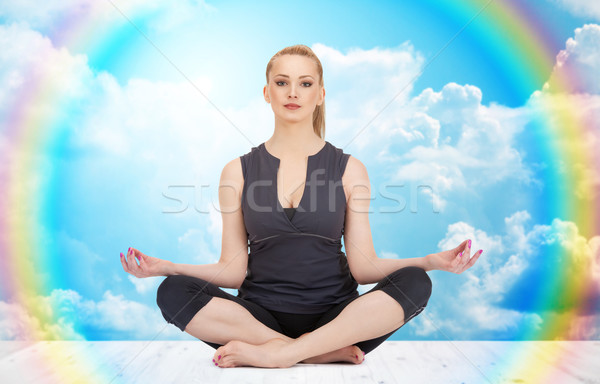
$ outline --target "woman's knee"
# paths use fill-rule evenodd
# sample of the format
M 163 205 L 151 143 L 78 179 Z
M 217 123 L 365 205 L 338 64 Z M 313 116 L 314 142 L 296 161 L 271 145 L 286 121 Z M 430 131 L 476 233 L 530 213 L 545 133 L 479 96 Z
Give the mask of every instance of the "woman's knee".
M 179 289 L 181 281 L 179 277 L 181 275 L 169 275 L 162 281 L 157 290 L 157 294 L 156 301 L 158 306 L 162 308 L 163 304 L 169 300 L 167 298 L 172 296 L 177 289 Z
M 412 294 L 412 300 L 422 306 L 426 305 L 432 293 L 432 281 L 424 269 L 416 266 L 408 266 L 400 269 L 394 272 L 392 280 L 397 284 L 400 284 L 406 287 Z
M 170 275 L 165 278 L 158 287 L 156 301 L 158 306 L 161 308 L 166 305 L 175 301 L 174 298 L 180 298 L 185 295 L 185 292 L 189 292 L 192 284 L 202 283 L 204 281 L 199 279 L 184 275 Z
M 422 298 L 426 304 L 427 300 L 428 301 L 432 293 L 432 282 L 429 276 L 423 268 L 418 267 L 414 267 L 415 269 L 414 273 L 415 275 L 414 277 L 417 282 L 417 284 L 421 287 L 423 291 L 423 296 Z

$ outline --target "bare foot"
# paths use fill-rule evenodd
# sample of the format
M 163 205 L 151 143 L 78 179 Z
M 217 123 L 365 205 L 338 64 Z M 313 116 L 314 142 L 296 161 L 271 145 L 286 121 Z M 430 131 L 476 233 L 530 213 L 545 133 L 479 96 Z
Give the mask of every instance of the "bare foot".
M 213 362 L 220 367 L 225 368 L 243 366 L 247 366 L 273 368 L 285 368 L 293 366 L 296 362 L 286 361 L 281 352 L 289 342 L 278 338 L 274 338 L 263 344 L 257 345 L 247 343 L 237 340 L 233 340 L 220 347 L 216 350 L 213 358 Z
M 355 364 L 359 364 L 363 362 L 365 357 L 364 353 L 358 346 L 352 345 L 330 352 L 303 360 L 301 363 L 314 364 L 328 363 L 337 362 L 347 362 Z

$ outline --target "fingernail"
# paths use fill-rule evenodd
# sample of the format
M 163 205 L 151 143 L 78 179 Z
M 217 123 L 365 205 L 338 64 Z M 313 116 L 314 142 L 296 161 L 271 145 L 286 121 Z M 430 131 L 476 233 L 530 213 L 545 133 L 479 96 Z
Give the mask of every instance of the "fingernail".
M 480 254 L 484 251 L 483 250 L 479 250 Z
M 218 358 L 219 361 L 221 359 L 221 355 L 219 355 Z
M 215 362 L 214 358 L 212 359 L 213 363 Z
M 462 257 L 463 253 L 462 251 L 459 255 L 459 257 Z
M 219 366 L 218 365 L 215 361 L 215 366 Z
M 356 355 L 355 356 L 358 360 L 358 355 Z
M 468 246 L 470 249 L 471 245 L 471 240 L 468 240 Z
M 363 350 L 363 356 L 367 355 L 366 354 Z
M 124 257 L 123 253 L 120 253 L 120 257 L 123 258 Z

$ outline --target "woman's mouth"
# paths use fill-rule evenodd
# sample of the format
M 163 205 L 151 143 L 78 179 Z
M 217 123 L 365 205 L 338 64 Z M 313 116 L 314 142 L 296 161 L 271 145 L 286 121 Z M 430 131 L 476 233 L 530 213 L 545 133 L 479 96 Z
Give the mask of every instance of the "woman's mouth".
M 287 107 L 286 108 L 294 110 L 300 108 L 300 106 L 296 104 L 290 103 L 283 106 Z

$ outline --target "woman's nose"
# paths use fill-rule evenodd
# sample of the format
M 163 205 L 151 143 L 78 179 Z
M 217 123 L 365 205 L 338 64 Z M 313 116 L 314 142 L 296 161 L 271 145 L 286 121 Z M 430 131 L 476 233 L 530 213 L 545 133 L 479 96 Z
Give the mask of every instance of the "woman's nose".
M 296 94 L 296 86 L 295 84 L 291 84 L 290 88 L 289 97 L 294 97 L 298 96 Z

